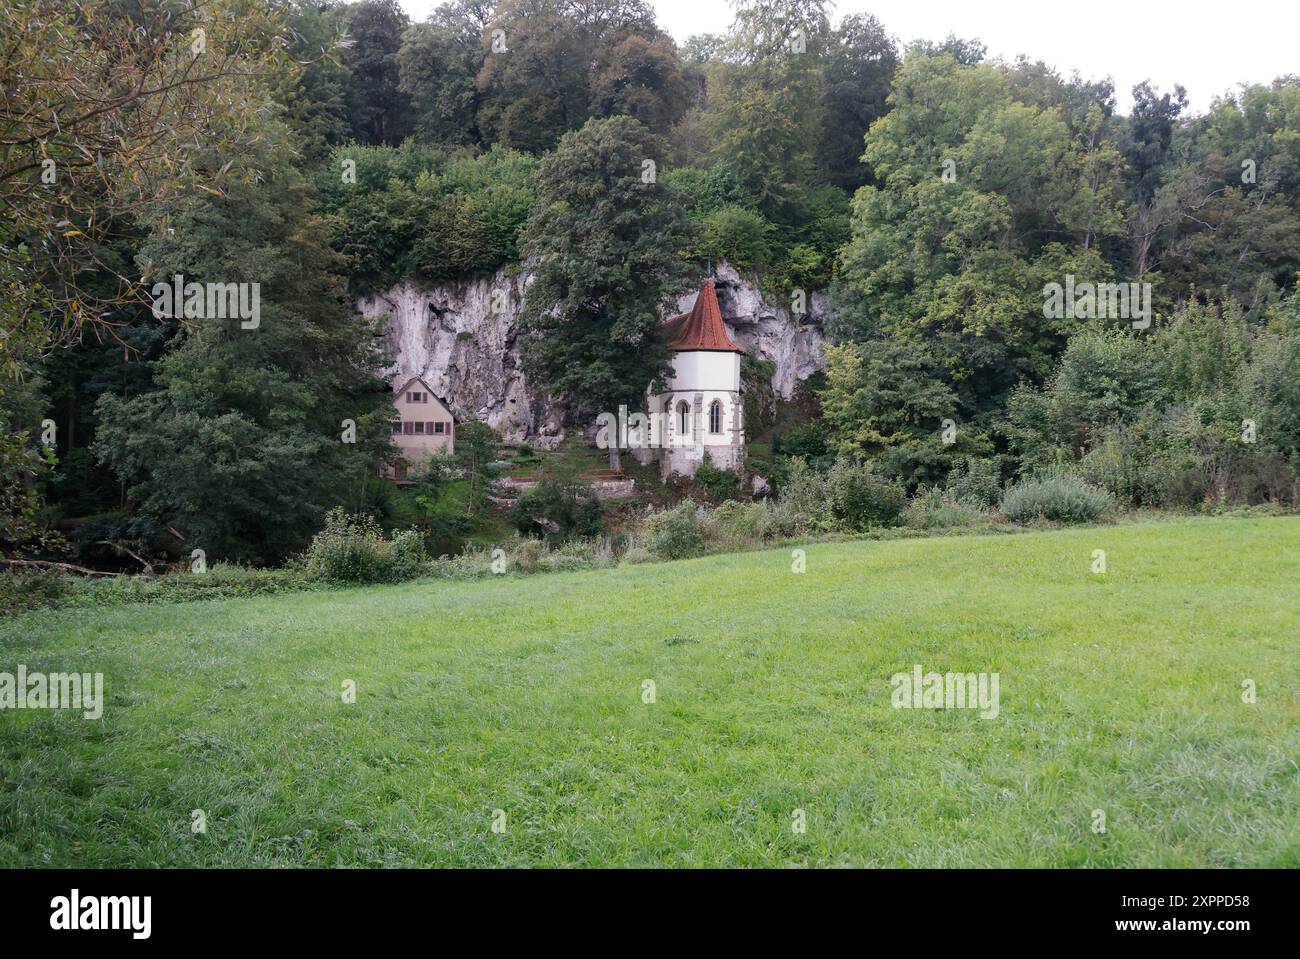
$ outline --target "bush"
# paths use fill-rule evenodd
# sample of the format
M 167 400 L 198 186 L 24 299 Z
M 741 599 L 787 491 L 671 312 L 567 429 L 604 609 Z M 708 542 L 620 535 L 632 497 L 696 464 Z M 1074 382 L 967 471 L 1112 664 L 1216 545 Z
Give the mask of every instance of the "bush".
M 706 538 L 707 514 L 692 501 L 688 499 L 672 509 L 650 514 L 646 519 L 642 530 L 648 550 L 658 558 L 673 560 L 699 555 L 703 550 Z
M 830 491 L 832 512 L 840 527 L 848 531 L 862 531 L 873 527 L 895 525 L 906 503 L 906 495 L 901 485 L 877 476 L 869 465 L 856 465 L 841 459 L 831 469 L 827 478 Z
M 921 489 L 904 510 L 902 518 L 904 524 L 915 529 L 944 529 L 977 525 L 988 521 L 991 517 L 988 512 L 969 502 L 964 501 L 951 493 L 935 488 Z
M 608 567 L 615 564 L 612 548 L 607 540 L 598 538 L 589 540 L 571 540 L 544 552 L 540 559 L 539 566 L 546 572 L 565 572 Z
M 1091 522 L 1113 507 L 1113 500 L 1109 494 L 1069 474 L 1062 473 L 1023 481 L 1007 492 L 1001 504 L 1001 511 L 1014 522 L 1027 522 L 1037 519 L 1043 519 L 1067 523 Z
M 950 470 L 947 477 L 946 490 L 949 500 L 981 509 L 996 507 L 1002 498 L 1001 475 L 1001 457 L 985 459 L 972 456 Z
M 309 578 L 330 582 L 366 583 L 395 582 L 416 577 L 426 571 L 426 558 L 422 541 L 418 531 L 408 530 L 395 533 L 392 540 L 385 540 L 380 527 L 366 514 L 349 515 L 341 507 L 329 511 L 325 528 L 315 535 L 305 557 L 304 568 Z
M 29 571 L 0 571 L 0 615 L 13 615 L 22 611 L 44 607 L 52 608 L 63 604 L 73 591 L 73 582 L 70 577 L 55 569 Z
M 601 529 L 602 506 L 589 484 L 547 478 L 534 489 L 523 493 L 512 510 L 511 521 L 521 534 L 556 541 L 599 534 Z
M 709 530 L 709 536 L 712 542 L 723 549 L 733 549 L 763 542 L 771 527 L 771 517 L 766 502 L 742 503 L 728 500 L 713 510 Z
M 785 461 L 783 473 L 779 480 L 779 495 L 771 513 L 773 531 L 778 535 L 799 535 L 810 532 L 831 530 L 834 526 L 829 485 L 826 476 L 812 469 L 802 457 L 794 457 Z
M 763 271 L 772 259 L 771 237 L 772 227 L 760 214 L 736 205 L 727 205 L 710 212 L 704 219 L 701 253 L 726 261 L 742 273 Z
M 698 467 L 693 479 L 695 485 L 709 501 L 715 503 L 735 498 L 739 489 L 739 476 L 734 472 L 714 466 L 706 451 L 703 463 Z

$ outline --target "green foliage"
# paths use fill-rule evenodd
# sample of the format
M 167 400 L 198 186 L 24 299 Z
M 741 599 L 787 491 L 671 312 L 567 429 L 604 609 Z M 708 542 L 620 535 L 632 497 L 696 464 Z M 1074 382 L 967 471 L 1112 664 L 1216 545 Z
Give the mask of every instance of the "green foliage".
M 492 8 L 478 0 L 456 0 L 439 6 L 427 21 L 410 26 L 403 36 L 397 57 L 400 91 L 410 98 L 411 120 L 414 137 L 426 144 L 447 145 L 476 143 L 480 137 L 475 116 L 480 102 L 476 78 L 484 62 L 486 49 L 482 37 Z
M 712 462 L 707 452 L 704 460 L 697 469 L 692 479 L 694 487 L 703 493 L 708 502 L 718 503 L 728 499 L 734 499 L 739 490 L 740 478 L 734 471 L 717 467 Z
M 410 115 L 408 95 L 401 89 L 398 54 L 409 20 L 397 0 L 357 0 L 344 11 L 350 42 L 340 57 L 350 73 L 345 88 L 349 126 L 353 135 L 362 143 L 393 145 L 400 144 L 408 132 Z
M 1089 485 L 1076 477 L 1065 473 L 1024 480 L 1008 490 L 1001 503 L 1001 512 L 1014 522 L 1025 523 L 1040 519 L 1068 523 L 1084 523 L 1096 520 L 1113 507 L 1113 501 L 1105 491 Z
M 799 535 L 810 532 L 826 531 L 834 528 L 835 519 L 832 510 L 832 495 L 826 475 L 814 469 L 801 457 L 791 457 L 786 461 L 778 481 L 778 499 L 772 510 L 772 529 L 780 535 Z
M 258 284 L 260 306 L 257 327 L 244 327 L 240 318 L 188 318 L 165 356 L 154 365 L 152 389 L 134 397 L 105 392 L 98 403 L 97 455 L 114 470 L 137 510 L 164 525 L 174 525 L 210 558 L 271 563 L 302 549 L 329 507 L 352 500 L 392 454 L 390 391 L 378 374 L 386 363 L 373 330 L 342 303 L 338 262 L 328 249 L 325 226 L 315 215 L 313 193 L 293 168 L 281 128 L 269 122 L 261 150 L 240 160 L 260 166 L 262 182 L 234 182 L 220 197 L 201 193 L 184 201 L 173 216 L 160 220 L 139 254 L 143 265 L 163 278 L 182 273 L 186 281 Z M 342 442 L 345 419 L 356 423 L 356 443 Z
M 468 514 L 482 513 L 488 486 L 494 474 L 492 464 L 495 460 L 500 438 L 494 430 L 485 423 L 474 419 L 456 425 L 454 448 L 454 460 L 463 478 L 467 481 L 466 504 Z
M 854 463 L 842 458 L 833 465 L 827 475 L 827 487 L 830 495 L 831 511 L 840 528 L 849 531 L 863 531 L 874 527 L 895 525 L 906 503 L 906 493 L 901 485 L 878 476 L 871 465 Z
M 63 604 L 72 592 L 72 579 L 55 568 L 29 571 L 6 570 L 0 572 L 0 616 L 9 616 L 23 611 L 45 607 L 55 607 Z
M 536 488 L 522 492 L 511 513 L 511 522 L 521 534 L 559 542 L 579 537 L 594 536 L 601 531 L 602 506 L 588 483 L 548 478 L 540 482 Z
M 771 530 L 771 516 L 767 504 L 761 501 L 745 503 L 734 501 L 728 501 L 722 503 L 713 510 L 708 534 L 710 542 L 720 549 L 733 550 L 762 543 L 768 536 Z
M 648 548 L 652 554 L 661 559 L 674 560 L 696 556 L 703 552 L 705 545 L 705 521 L 708 513 L 688 498 L 673 508 L 650 514 L 645 520 L 641 532 Z
M 732 204 L 719 207 L 706 215 L 703 221 L 703 233 L 698 250 L 698 255 L 712 257 L 718 261 L 727 261 L 739 270 L 753 274 L 760 273 L 770 265 L 772 254 L 770 238 L 771 226 L 760 214 L 740 206 Z
M 1002 498 L 1001 457 L 986 458 L 968 457 L 949 472 L 944 493 L 956 502 L 982 509 L 996 507 Z
M 955 443 L 944 443 L 944 420 L 956 421 L 960 404 L 956 392 L 946 383 L 942 363 L 929 344 L 900 340 L 874 340 L 861 344 L 850 343 L 826 348 L 828 364 L 826 385 L 819 394 L 825 426 L 837 452 L 853 457 L 875 459 L 882 474 L 911 486 L 939 482 L 962 455 L 984 452 L 987 444 L 979 431 L 967 425 L 957 430 Z
M 535 202 L 537 161 L 523 154 L 499 148 L 477 156 L 408 144 L 399 149 L 350 145 L 335 148 L 315 179 L 326 210 L 340 221 L 334 248 L 347 259 L 351 286 L 360 293 L 385 288 L 412 277 L 432 284 L 491 272 L 520 260 L 519 235 Z M 355 163 L 356 184 L 345 183 L 341 174 L 348 162 Z
M 536 277 L 529 291 L 521 321 L 525 331 L 523 358 L 532 379 L 571 409 L 594 413 L 638 402 L 647 385 L 668 370 L 668 356 L 659 319 L 659 307 L 680 284 L 682 264 L 677 255 L 684 238 L 684 221 L 675 198 L 665 184 L 644 179 L 645 161 L 662 162 L 663 143 L 634 118 L 616 117 L 588 122 L 580 131 L 564 135 L 555 152 L 543 161 L 538 180 L 539 202 L 526 228 L 526 250 L 538 258 Z M 611 444 L 612 463 L 618 450 Z
M 1063 463 L 1128 506 L 1195 508 L 1204 502 L 1287 502 L 1296 499 L 1294 460 L 1300 427 L 1300 404 L 1294 387 L 1300 336 L 1283 322 L 1263 328 L 1247 323 L 1240 308 L 1229 301 L 1219 308 L 1192 301 L 1179 308 L 1164 327 L 1145 336 L 1121 332 L 1084 331 L 1071 340 L 1056 374 L 1041 391 L 1025 387 L 1013 394 L 1004 431 L 1025 469 Z M 1285 317 L 1289 304 L 1281 304 L 1275 315 Z
M 325 527 L 314 536 L 304 558 L 304 569 L 309 578 L 338 583 L 364 583 L 397 582 L 423 575 L 426 571 L 426 557 L 419 533 L 413 530 L 396 532 L 391 539 L 385 539 L 381 529 L 370 517 L 363 514 L 351 515 L 340 509 L 333 509 L 327 514 Z
M 817 141 L 818 160 L 833 184 L 851 191 L 867 182 L 868 170 L 861 162 L 864 136 L 874 121 L 886 114 L 893 75 L 899 64 L 898 50 L 883 25 L 871 15 L 852 15 L 844 18 L 833 32 L 828 46 L 822 105 L 822 125 Z
M 976 526 L 990 522 L 992 514 L 969 500 L 963 500 L 952 492 L 932 487 L 919 490 L 903 511 L 902 520 L 906 526 L 922 530 L 947 529 Z
M 590 119 L 622 114 L 636 119 L 658 132 L 664 132 L 687 106 L 686 90 L 675 50 L 656 29 L 652 8 L 640 0 L 603 0 L 578 6 L 550 0 L 505 0 L 495 8 L 491 25 L 504 30 L 508 50 L 487 56 L 477 78 L 481 97 L 476 121 L 487 141 L 538 154 L 554 148 L 563 134 L 577 129 Z

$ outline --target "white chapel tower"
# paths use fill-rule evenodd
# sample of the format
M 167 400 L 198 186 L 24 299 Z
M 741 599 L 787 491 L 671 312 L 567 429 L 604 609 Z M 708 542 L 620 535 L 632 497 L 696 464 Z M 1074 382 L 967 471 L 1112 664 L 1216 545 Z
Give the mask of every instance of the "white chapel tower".
M 714 466 L 739 472 L 745 463 L 744 426 L 740 370 L 743 351 L 731 338 L 724 323 L 712 278 L 706 280 L 689 313 L 672 317 L 665 322 L 674 370 L 664 393 L 647 393 L 648 411 L 659 419 L 660 448 L 635 451 L 643 462 L 659 462 L 664 480 L 674 473 L 692 477 L 707 455 Z

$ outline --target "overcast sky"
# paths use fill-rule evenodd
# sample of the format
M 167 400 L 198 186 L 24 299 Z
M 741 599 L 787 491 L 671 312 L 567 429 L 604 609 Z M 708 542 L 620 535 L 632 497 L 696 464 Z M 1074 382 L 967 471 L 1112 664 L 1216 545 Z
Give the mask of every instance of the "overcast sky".
M 1088 78 L 1112 77 L 1120 110 L 1128 110 L 1130 88 L 1148 77 L 1163 91 L 1180 82 L 1187 88 L 1191 110 L 1204 112 L 1214 97 L 1235 88 L 1240 81 L 1267 83 L 1280 74 L 1300 72 L 1300 0 L 1246 0 L 1234 3 L 1211 3 L 1204 0 L 1085 0 L 1071 3 L 1049 0 L 917 0 L 882 3 L 869 0 L 842 0 L 834 6 L 833 22 L 850 13 L 872 13 L 903 43 L 918 38 L 941 40 L 950 32 L 964 38 L 977 38 L 987 45 L 990 58 L 1000 56 L 1009 60 L 1021 53 L 1054 65 L 1064 76 L 1076 69 Z M 661 25 L 680 42 L 697 33 L 725 33 L 733 17 L 728 0 L 650 0 Z M 412 20 L 423 21 L 441 0 L 400 0 Z M 1074 16 L 1085 9 L 1087 17 Z

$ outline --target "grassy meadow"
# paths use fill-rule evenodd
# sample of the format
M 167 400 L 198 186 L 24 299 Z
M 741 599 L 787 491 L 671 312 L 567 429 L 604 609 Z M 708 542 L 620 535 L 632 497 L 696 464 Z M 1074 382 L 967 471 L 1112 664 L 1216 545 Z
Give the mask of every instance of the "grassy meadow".
M 793 573 L 790 548 L 578 573 L 400 585 L 182 604 L 34 612 L 0 624 L 0 670 L 103 672 L 107 699 L 99 721 L 72 711 L 0 711 L 0 866 L 1300 866 L 1300 517 L 1191 520 L 987 536 L 807 545 L 805 573 Z M 917 664 L 927 670 L 999 673 L 1001 710 L 994 720 L 970 710 L 893 709 L 890 677 Z M 1092 572 L 1095 549 L 1106 551 L 1106 573 Z M 1253 680 L 1256 702 L 1243 702 L 1243 681 Z M 207 832 L 191 828 L 200 809 Z

